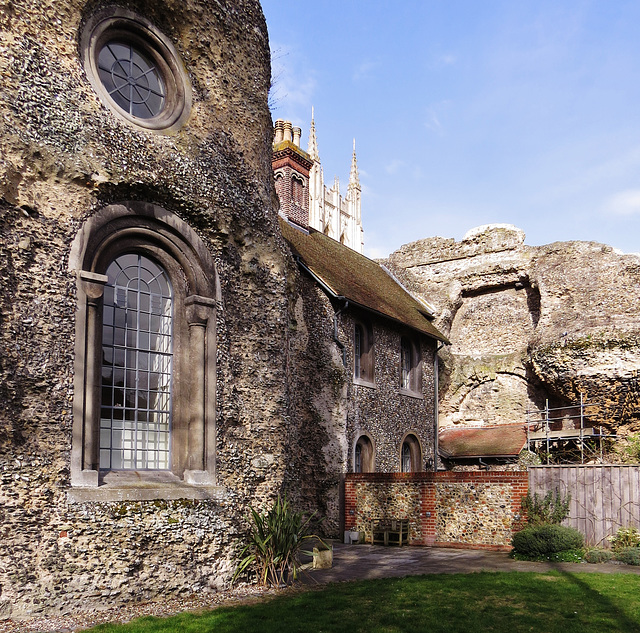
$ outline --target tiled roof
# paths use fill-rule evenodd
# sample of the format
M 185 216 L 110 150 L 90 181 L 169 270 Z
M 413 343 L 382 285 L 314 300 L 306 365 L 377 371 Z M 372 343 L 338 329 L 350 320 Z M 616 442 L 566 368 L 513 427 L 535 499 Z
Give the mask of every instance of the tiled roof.
M 496 426 L 480 427 L 445 428 L 441 430 L 438 437 L 439 452 L 444 458 L 493 457 L 502 456 L 516 456 L 521 452 L 526 443 L 526 432 L 523 424 L 509 424 Z
M 353 303 L 397 321 L 438 340 L 448 342 L 445 336 L 431 323 L 427 308 L 414 298 L 377 263 L 317 231 L 310 229 L 308 233 L 293 227 L 280 217 L 280 224 L 283 235 L 303 264 L 336 296 L 345 298 Z

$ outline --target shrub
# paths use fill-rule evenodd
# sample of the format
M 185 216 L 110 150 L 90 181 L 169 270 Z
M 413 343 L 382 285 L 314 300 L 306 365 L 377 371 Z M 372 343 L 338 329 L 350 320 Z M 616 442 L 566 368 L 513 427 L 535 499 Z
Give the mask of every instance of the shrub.
M 609 550 L 604 549 L 600 548 L 591 548 L 586 551 L 584 555 L 584 559 L 589 563 L 602 563 L 610 561 L 613 557 L 613 553 Z
M 583 547 L 584 539 L 580 532 L 573 528 L 557 525 L 535 525 L 527 527 L 513 535 L 512 542 L 515 553 L 533 557 L 544 556 L 558 552 L 579 549 Z
M 638 547 L 640 546 L 640 533 L 637 528 L 632 526 L 625 528 L 619 528 L 615 536 L 608 537 L 614 551 L 617 552 L 625 548 Z
M 618 551 L 616 554 L 616 559 L 628 565 L 640 566 L 640 547 L 628 547 Z
M 302 545 L 305 540 L 318 537 L 307 534 L 309 523 L 313 516 L 303 520 L 303 513 L 294 511 L 286 498 L 282 499 L 278 496 L 271 509 L 262 514 L 251 508 L 252 527 L 249 542 L 240 554 L 241 558 L 233 578 L 234 582 L 240 574 L 253 565 L 257 567 L 259 583 L 265 586 L 270 584 L 277 585 L 287 584 L 297 578 L 300 567 L 300 555 L 302 551 Z
M 640 434 L 634 434 L 627 437 L 627 443 L 623 450 L 624 455 L 623 456 L 625 462 L 636 463 L 640 463 Z
M 530 493 L 523 497 L 521 503 L 522 512 L 527 514 L 528 525 L 540 525 L 559 524 L 569 515 L 569 508 L 571 497 L 569 493 L 564 499 L 556 488 L 555 492 L 550 490 L 543 498 L 536 493 L 532 497 Z

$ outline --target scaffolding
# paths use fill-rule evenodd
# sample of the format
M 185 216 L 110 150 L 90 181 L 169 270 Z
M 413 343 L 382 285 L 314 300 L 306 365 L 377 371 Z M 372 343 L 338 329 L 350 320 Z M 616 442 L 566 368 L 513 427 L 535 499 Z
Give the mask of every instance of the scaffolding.
M 604 461 L 604 444 L 606 439 L 616 439 L 615 435 L 604 432 L 602 427 L 584 426 L 590 419 L 585 410 L 600 405 L 595 402 L 587 402 L 581 392 L 579 405 L 550 408 L 547 398 L 544 410 L 526 411 L 527 447 L 529 451 L 543 456 L 547 466 L 551 463 L 584 463 L 595 459 L 601 463 Z

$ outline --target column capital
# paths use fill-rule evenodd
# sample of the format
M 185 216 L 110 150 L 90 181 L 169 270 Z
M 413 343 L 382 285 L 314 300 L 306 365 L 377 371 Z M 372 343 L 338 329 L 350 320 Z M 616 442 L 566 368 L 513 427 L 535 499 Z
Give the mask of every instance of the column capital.
M 185 299 L 186 317 L 190 326 L 206 326 L 207 323 L 215 307 L 216 303 L 214 299 L 197 295 L 191 295 Z

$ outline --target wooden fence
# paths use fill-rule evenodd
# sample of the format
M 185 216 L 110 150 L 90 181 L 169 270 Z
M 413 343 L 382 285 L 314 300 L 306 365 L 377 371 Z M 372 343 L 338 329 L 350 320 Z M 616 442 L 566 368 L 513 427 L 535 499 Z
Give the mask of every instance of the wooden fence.
M 587 545 L 608 547 L 608 536 L 615 534 L 618 528 L 632 526 L 640 528 L 640 466 L 610 465 L 578 465 L 574 466 L 534 466 L 528 468 L 530 493 L 542 495 L 549 491 L 559 490 L 563 495 L 571 494 L 569 517 L 563 524 L 575 527 L 584 534 Z

